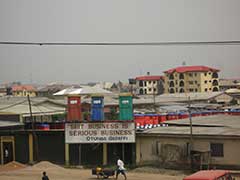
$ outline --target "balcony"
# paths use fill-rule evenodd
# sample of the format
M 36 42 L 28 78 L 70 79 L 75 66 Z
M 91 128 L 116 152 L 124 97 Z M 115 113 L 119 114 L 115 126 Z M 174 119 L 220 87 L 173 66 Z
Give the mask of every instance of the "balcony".
M 175 86 L 173 81 L 171 81 L 169 85 L 169 87 L 174 87 Z
M 176 93 L 175 92 L 174 88 L 170 88 L 169 93 L 174 94 L 172 93 Z
M 218 74 L 219 73 L 215 72 L 212 74 L 212 78 L 218 78 Z
M 179 85 L 180 87 L 184 87 L 185 83 L 184 85 L 184 81 L 180 81 Z

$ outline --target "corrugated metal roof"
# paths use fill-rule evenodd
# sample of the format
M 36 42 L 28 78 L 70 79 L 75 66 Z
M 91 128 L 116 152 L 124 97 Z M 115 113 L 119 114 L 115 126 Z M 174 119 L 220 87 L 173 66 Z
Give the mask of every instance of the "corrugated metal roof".
M 203 116 L 192 118 L 193 126 L 192 131 L 193 129 L 193 135 L 196 136 L 236 136 L 240 137 L 240 123 L 239 125 L 240 116 L 218 115 L 216 116 Z M 190 134 L 189 119 L 186 119 L 182 120 L 177 120 L 167 121 L 168 126 L 163 127 L 159 127 L 151 129 L 144 130 L 143 132 L 140 132 L 140 134 L 147 135 L 173 135 L 182 136 L 180 135 L 190 136 Z
M 60 91 L 54 94 L 56 96 L 61 95 L 59 96 L 66 95 L 72 95 L 74 94 L 79 95 L 94 94 L 111 94 L 111 92 L 98 87 L 83 86 L 80 88 L 68 88 Z
M 19 126 L 23 126 L 24 124 L 19 122 L 5 121 L 1 121 L 0 119 L 0 128 L 5 127 Z

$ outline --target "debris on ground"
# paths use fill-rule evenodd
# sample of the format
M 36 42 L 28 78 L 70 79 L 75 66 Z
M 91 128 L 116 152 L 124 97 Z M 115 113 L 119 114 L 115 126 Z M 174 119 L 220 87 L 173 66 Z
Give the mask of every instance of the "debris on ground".
M 27 166 L 21 163 L 15 161 L 11 161 L 13 162 L 10 162 L 4 165 L 0 166 L 0 171 L 10 171 L 22 169 L 27 167 Z
M 159 174 L 163 174 L 175 176 L 180 175 L 184 175 L 185 173 L 184 171 L 176 170 L 165 169 L 154 167 L 148 166 L 144 166 L 146 167 L 140 167 L 132 170 L 131 172 L 138 173 L 144 173 Z

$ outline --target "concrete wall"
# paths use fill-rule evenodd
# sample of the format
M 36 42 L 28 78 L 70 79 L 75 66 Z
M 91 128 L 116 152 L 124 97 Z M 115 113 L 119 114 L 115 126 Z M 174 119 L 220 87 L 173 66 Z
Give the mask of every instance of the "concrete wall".
M 149 164 L 153 165 L 157 165 L 165 167 L 178 167 L 182 165 L 190 165 L 190 158 L 188 154 L 189 150 L 189 138 L 184 138 L 174 137 L 176 138 L 168 137 L 156 137 L 142 136 L 138 136 L 136 146 L 136 163 L 139 165 Z M 210 138 L 194 138 L 193 150 L 200 151 L 210 151 L 210 143 L 223 143 L 224 151 L 224 157 L 211 157 L 210 162 L 212 166 L 230 167 L 240 169 L 240 158 L 239 154 L 240 144 L 240 139 L 223 139 L 208 137 Z

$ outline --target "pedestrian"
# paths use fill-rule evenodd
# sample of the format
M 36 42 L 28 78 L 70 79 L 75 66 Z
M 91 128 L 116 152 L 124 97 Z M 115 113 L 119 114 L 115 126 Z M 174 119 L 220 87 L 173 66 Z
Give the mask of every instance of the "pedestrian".
M 42 180 L 49 180 L 48 176 L 47 176 L 45 171 L 44 170 Z
M 124 168 L 124 164 L 122 160 L 118 157 L 117 160 L 118 158 L 117 163 L 117 169 L 116 176 L 116 180 L 118 179 L 118 176 L 120 173 L 124 176 L 125 180 L 127 180 L 127 177 L 125 171 L 127 169 Z

